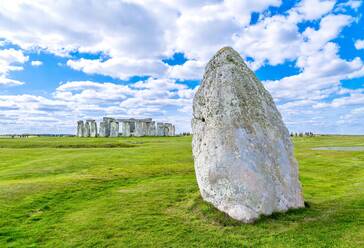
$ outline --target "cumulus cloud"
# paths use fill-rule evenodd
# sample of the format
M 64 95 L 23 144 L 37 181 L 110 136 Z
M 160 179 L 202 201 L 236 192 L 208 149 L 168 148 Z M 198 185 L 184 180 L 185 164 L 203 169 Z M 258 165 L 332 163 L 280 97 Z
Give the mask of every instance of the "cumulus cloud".
M 31 65 L 37 67 L 42 65 L 44 63 L 42 61 L 34 60 L 35 61 L 31 61 Z
M 144 76 L 151 76 L 155 77 L 163 74 L 167 71 L 168 66 L 159 60 L 149 59 L 141 59 L 119 58 L 111 58 L 105 61 L 94 59 L 84 59 L 82 58 L 78 60 L 68 60 L 67 65 L 76 70 L 79 70 L 89 74 L 100 74 L 118 78 L 121 79 L 127 79 L 135 75 Z
M 200 61 L 193 60 L 189 60 L 184 63 L 185 64 L 179 65 L 177 65 L 169 67 L 167 72 L 167 76 L 172 78 L 185 80 L 194 79 L 201 79 L 205 65 L 205 63 Z
M 289 126 L 323 128 L 325 119 L 335 119 L 338 114 L 344 121 L 351 117 L 345 115 L 362 103 L 362 92 L 349 90 L 342 86 L 341 80 L 364 77 L 363 60 L 359 57 L 345 59 L 340 56 L 340 48 L 336 40 L 345 28 L 357 20 L 353 14 L 360 6 L 360 1 L 353 0 L 342 2 L 331 0 L 300 0 L 285 12 L 276 13 L 268 7 L 280 7 L 283 1 L 277 0 L 243 1 L 237 0 L 209 0 L 195 1 L 141 0 L 101 1 L 93 0 L 86 3 L 82 0 L 47 1 L 43 0 L 27 1 L 14 1 L 3 2 L 0 11 L 0 85 L 20 85 L 24 83 L 11 78 L 11 73 L 23 69 L 23 65 L 28 59 L 23 52 L 45 51 L 65 58 L 67 67 L 89 74 L 101 74 L 125 81 L 134 76 L 150 77 L 140 82 L 119 84 L 110 82 L 70 81 L 59 85 L 49 98 L 27 95 L 5 96 L 0 107 L 7 120 L 17 122 L 24 115 L 26 121 L 33 123 L 37 120 L 53 122 L 61 129 L 61 120 L 68 119 L 63 125 L 70 130 L 77 118 L 97 118 L 103 115 L 153 117 L 165 120 L 178 121 L 182 130 L 189 130 L 192 99 L 196 89 L 179 82 L 201 79 L 204 67 L 210 57 L 220 48 L 228 45 L 233 47 L 244 57 L 249 59 L 249 65 L 255 70 L 267 65 L 282 65 L 288 61 L 296 67 L 299 73 L 276 80 L 267 80 L 263 83 L 273 95 Z M 169 65 L 163 61 L 176 53 L 182 53 L 187 59 L 183 64 Z M 101 59 L 83 57 L 82 53 L 103 54 Z M 354 45 L 358 49 L 364 49 L 363 40 L 357 40 Z M 257 22 L 251 24 L 252 12 L 258 16 Z M 338 122 L 326 128 L 337 131 Z M 42 61 L 30 61 L 33 66 L 40 66 Z M 9 43 L 19 48 L 4 48 Z M 351 118 L 363 118 L 358 114 L 353 114 Z M 78 56 L 72 57 L 73 52 L 78 52 Z
M 23 82 L 11 79 L 8 78 L 8 74 L 12 71 L 18 71 L 23 70 L 22 64 L 26 62 L 28 59 L 28 57 L 24 55 L 22 51 L 11 48 L 12 49 L 4 49 L 0 50 L 0 85 L 12 86 L 16 85 L 20 85 L 24 84 Z
M 364 40 L 356 40 L 355 43 L 355 47 L 357 50 L 364 49 Z
M 299 15 L 300 15 L 303 20 L 315 20 L 321 17 L 332 10 L 335 5 L 336 1 L 334 0 L 302 0 L 298 5 L 293 11 L 294 11 Z

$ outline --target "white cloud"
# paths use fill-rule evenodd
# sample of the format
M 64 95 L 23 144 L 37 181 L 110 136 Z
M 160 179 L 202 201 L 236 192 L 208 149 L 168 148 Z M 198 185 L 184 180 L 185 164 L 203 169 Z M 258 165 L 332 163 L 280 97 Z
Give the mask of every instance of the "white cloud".
M 341 14 L 337 15 L 330 14 L 324 17 L 320 22 L 320 26 L 318 30 L 311 28 L 307 28 L 303 33 L 307 42 L 303 43 L 302 51 L 305 55 L 313 53 L 317 53 L 317 51 L 323 47 L 326 43 L 333 39 L 337 37 L 343 28 L 351 23 L 354 19 L 350 16 Z
M 253 69 L 257 69 L 265 63 L 273 65 L 281 64 L 287 60 L 292 60 L 299 56 L 300 50 L 300 46 L 302 45 L 303 41 L 302 35 L 298 31 L 296 23 L 289 21 L 287 17 L 283 16 L 274 16 L 269 18 L 266 18 L 257 24 L 246 27 L 242 32 L 234 37 L 236 47 L 244 56 L 248 56 L 254 58 Z
M 201 79 L 204 71 L 205 63 L 200 61 L 191 60 L 187 60 L 184 64 L 180 65 L 170 66 L 167 73 L 167 76 L 172 78 L 179 79 L 187 80 L 192 79 Z
M 303 20 L 315 20 L 321 17 L 332 10 L 336 2 L 335 0 L 302 0 L 294 10 L 295 11 L 301 16 Z
M 345 7 L 350 7 L 352 9 L 356 10 L 361 6 L 362 2 L 361 0 L 349 0 L 349 1 L 337 4 L 337 9 L 341 11 L 345 11 Z
M 355 47 L 357 50 L 364 49 L 364 40 L 356 40 L 355 43 Z
M 177 51 L 182 52 L 189 58 L 205 63 L 214 52 L 225 45 L 234 45 L 233 37 L 243 27 L 249 24 L 251 12 L 263 12 L 270 6 L 279 6 L 281 1 L 277 0 L 253 1 L 255 2 L 233 0 L 219 1 L 169 1 L 164 0 L 154 1 L 145 0 L 131 1 L 92 1 L 86 4 L 81 0 L 72 1 L 68 0 L 52 2 L 41 0 L 28 2 L 15 1 L 3 3 L 0 12 L 0 31 L 1 37 L 19 46 L 23 49 L 43 49 L 61 56 L 66 56 L 70 51 L 91 52 L 102 52 L 110 57 L 108 61 L 89 60 L 83 59 L 77 60 L 71 59 L 68 65 L 75 69 L 90 73 L 96 73 L 126 79 L 134 75 L 149 75 L 153 77 L 163 75 L 167 69 L 161 60 Z M 183 78 L 196 77 L 197 73 L 189 76 L 182 73 Z M 172 71 L 181 69 L 177 68 Z
M 151 78 L 144 81 L 140 81 L 130 85 L 122 85 L 108 82 L 102 83 L 87 81 L 72 81 L 61 84 L 49 98 L 27 94 L 21 95 L 0 95 L 0 109 L 2 120 L 7 120 L 8 130 L 18 133 L 37 132 L 45 133 L 49 132 L 54 133 L 66 132 L 71 133 L 75 133 L 75 124 L 78 119 L 83 119 L 92 118 L 99 121 L 103 116 L 126 117 L 152 117 L 159 121 L 171 121 L 177 124 L 179 130 L 183 131 L 189 130 L 190 121 L 189 120 L 190 112 L 184 111 L 191 108 L 194 90 L 189 88 L 184 84 L 178 83 L 174 80 L 161 78 L 157 79 Z
M 289 61 L 299 70 L 298 74 L 264 82 L 273 95 L 290 127 L 314 128 L 340 131 L 337 116 L 344 116 L 362 104 L 363 92 L 349 90 L 343 87 L 341 80 L 362 77 L 364 73 L 362 58 L 344 59 L 340 57 L 340 47 L 334 43 L 344 29 L 359 19 L 352 15 L 360 6 L 360 1 L 351 0 L 343 3 L 331 0 L 302 0 L 284 13 L 274 14 L 268 11 L 269 6 L 281 6 L 282 0 L 241 1 L 237 0 L 206 0 L 198 1 L 140 0 L 100 1 L 92 0 L 86 3 L 82 0 L 47 1 L 43 0 L 27 1 L 16 0 L 3 2 L 0 13 L 0 85 L 19 85 L 24 83 L 11 79 L 11 72 L 24 69 L 22 65 L 29 59 L 23 52 L 45 51 L 68 58 L 65 66 L 89 74 L 101 74 L 124 80 L 134 76 L 151 76 L 148 80 L 123 85 L 108 82 L 72 81 L 61 84 L 49 98 L 27 95 L 9 96 L 3 100 L 1 114 L 6 120 L 21 123 L 20 116 L 24 116 L 24 120 L 35 125 L 37 119 L 47 130 L 50 122 L 60 130 L 65 126 L 68 131 L 73 131 L 75 121 L 79 118 L 97 118 L 104 115 L 125 116 L 150 116 L 164 120 L 178 121 L 178 125 L 185 131 L 189 130 L 192 101 L 195 89 L 177 81 L 201 79 L 204 67 L 209 58 L 220 48 L 227 45 L 234 47 L 245 57 L 249 57 L 249 64 L 254 70 L 266 65 L 279 65 Z M 183 53 L 187 60 L 183 65 L 168 65 L 162 61 L 177 52 Z M 80 57 L 71 57 L 70 52 L 102 54 L 101 59 L 88 59 Z M 257 12 L 260 16 L 255 24 L 249 25 L 252 12 Z M 363 49 L 362 40 L 357 40 L 354 45 L 358 49 Z M 17 45 L 19 49 L 2 49 L 8 44 Z M 358 114 L 353 114 L 353 118 L 364 118 Z M 341 120 L 349 121 L 349 115 Z M 34 67 L 40 62 L 32 61 Z M 329 124 L 324 120 L 331 120 Z
M 80 70 L 86 73 L 93 74 L 101 74 L 122 79 L 127 79 L 134 75 L 145 76 L 153 76 L 155 77 L 164 74 L 168 67 L 163 62 L 159 60 L 149 59 L 140 59 L 118 58 L 111 58 L 105 61 L 98 60 L 94 59 L 84 59 L 82 58 L 78 60 L 68 60 L 67 65 L 76 70 Z
M 10 79 L 0 75 L 0 87 L 1 85 L 12 86 L 22 85 L 25 83 L 17 80 Z
M 23 70 L 22 64 L 26 62 L 28 59 L 28 57 L 24 55 L 22 51 L 11 48 L 12 49 L 6 49 L 0 50 L 0 85 L 13 86 L 25 84 L 22 82 L 8 78 L 8 74 L 12 71 L 18 71 Z
M 321 100 L 332 94 L 340 92 L 340 80 L 351 78 L 351 75 L 356 72 L 363 69 L 363 63 L 358 57 L 349 62 L 338 57 L 338 46 L 333 43 L 327 43 L 320 53 L 313 54 L 309 56 L 302 57 L 299 64 L 302 69 L 302 72 L 296 75 L 282 78 L 281 80 L 267 81 L 265 82 L 266 86 L 277 100 L 292 100 L 294 101 L 302 99 Z
M 34 60 L 35 61 L 31 61 L 31 65 L 37 67 L 42 65 L 44 63 L 42 61 Z

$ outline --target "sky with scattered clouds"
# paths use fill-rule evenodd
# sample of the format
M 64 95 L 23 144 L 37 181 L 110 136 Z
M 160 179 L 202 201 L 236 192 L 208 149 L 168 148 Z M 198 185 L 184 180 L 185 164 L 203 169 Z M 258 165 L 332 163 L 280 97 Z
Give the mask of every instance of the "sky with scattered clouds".
M 89 118 L 100 120 L 103 116 L 120 117 L 151 117 L 159 121 L 169 121 L 176 124 L 178 132 L 190 131 L 193 96 L 202 78 L 204 67 L 213 54 L 223 46 L 230 46 L 238 51 L 272 95 L 290 131 L 295 132 L 311 131 L 317 133 L 364 134 L 364 37 L 363 2 L 358 0 L 306 0 L 296 1 L 266 0 L 199 0 L 64 0 L 60 1 L 38 0 L 0 0 L 0 134 L 13 133 L 75 133 L 76 120 Z

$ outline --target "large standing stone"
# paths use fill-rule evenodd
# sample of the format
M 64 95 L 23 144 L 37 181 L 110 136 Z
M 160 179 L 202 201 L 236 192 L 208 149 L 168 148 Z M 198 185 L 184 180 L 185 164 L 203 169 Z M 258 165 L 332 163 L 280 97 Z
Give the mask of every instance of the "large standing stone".
M 165 136 L 164 131 L 164 123 L 162 123 L 158 122 L 157 125 L 157 136 Z
M 269 215 L 275 212 L 284 212 L 291 208 L 299 208 L 304 206 L 300 183 L 298 177 L 298 166 L 293 154 L 293 146 L 290 140 L 289 134 L 275 105 L 271 96 L 249 68 L 245 64 L 239 54 L 231 48 L 223 48 L 210 60 L 206 68 L 202 83 L 194 97 L 192 126 L 193 134 L 193 150 L 197 180 L 203 199 L 210 203 L 233 218 L 245 222 L 252 222 L 262 215 Z
M 151 121 L 149 128 L 149 135 L 152 136 L 156 136 L 156 128 L 155 121 Z
M 172 125 L 172 132 L 171 130 L 172 136 L 173 136 L 177 135 L 175 133 L 175 125 Z
M 144 135 L 143 126 L 143 121 L 137 120 L 135 122 L 135 127 L 134 136 L 139 137 L 143 136 Z
M 102 137 L 107 137 L 106 132 L 106 126 L 109 124 L 103 121 L 101 123 L 100 121 L 99 132 L 99 136 Z
M 79 137 L 83 137 L 84 135 L 84 122 L 81 120 L 77 122 L 77 136 Z
M 87 120 L 84 125 L 84 137 L 90 137 L 90 124 Z
M 113 121 L 110 122 L 110 137 L 118 137 L 119 135 L 119 124 L 118 122 L 113 120 Z
M 114 119 L 109 117 L 103 117 L 103 121 L 105 124 L 105 137 L 109 137 L 110 136 L 111 126 L 111 122 L 115 120 Z
M 90 137 L 97 137 L 97 124 L 95 120 L 88 120 L 90 127 Z
M 131 136 L 130 127 L 130 122 L 126 121 L 123 121 L 122 128 L 122 132 L 123 136 L 127 137 Z

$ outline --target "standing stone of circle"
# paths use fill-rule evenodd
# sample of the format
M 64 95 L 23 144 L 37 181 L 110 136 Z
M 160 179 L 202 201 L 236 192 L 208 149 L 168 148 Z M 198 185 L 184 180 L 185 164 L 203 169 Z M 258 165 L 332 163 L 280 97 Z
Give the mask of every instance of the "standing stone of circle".
M 79 137 L 83 137 L 84 135 L 84 122 L 81 120 L 77 122 L 77 136 Z
M 164 136 L 164 124 L 159 122 L 157 124 L 157 136 Z
M 118 137 L 119 135 L 119 124 L 118 122 L 113 120 L 113 121 L 110 122 L 110 137 Z
M 175 136 L 175 125 L 172 125 L 172 127 L 171 136 Z
M 126 121 L 124 121 L 123 124 L 123 128 L 122 130 L 123 136 L 128 137 L 132 136 L 131 135 L 130 128 L 130 122 Z
M 165 136 L 174 136 L 173 129 L 174 128 L 172 124 L 170 123 L 165 123 Z
M 88 124 L 89 122 L 90 128 L 90 137 L 97 137 L 97 124 L 95 120 L 87 120 Z
M 88 121 L 86 121 L 84 125 L 84 137 L 90 137 L 90 125 Z
M 134 136 L 139 137 L 143 136 L 143 122 L 139 120 L 136 120 L 135 123 L 135 127 Z
M 155 121 L 153 121 L 150 123 L 149 130 L 149 135 L 152 136 L 156 136 L 156 130 Z
M 109 137 L 110 136 L 111 126 L 111 122 L 115 120 L 114 119 L 109 117 L 105 117 L 104 116 L 103 121 L 105 124 L 105 137 Z
M 106 129 L 107 123 L 106 123 L 102 121 L 101 123 L 100 121 L 99 132 L 99 136 L 102 137 L 107 137 L 106 134 Z
M 231 48 L 227 47 L 222 49 L 211 59 L 206 67 L 202 83 L 195 95 L 193 102 L 193 118 L 192 122 L 193 138 L 193 152 L 195 164 L 195 170 L 200 192 L 204 200 L 211 203 L 218 209 L 226 213 L 233 218 L 247 223 L 252 222 L 262 215 L 269 215 L 275 212 L 284 212 L 292 208 L 302 208 L 304 204 L 301 187 L 298 176 L 298 165 L 293 154 L 293 147 L 288 132 L 276 107 L 271 96 L 254 74 L 246 65 L 238 53 Z

